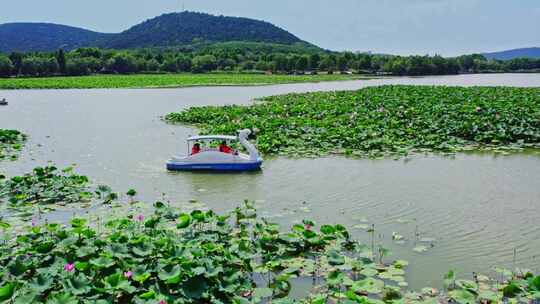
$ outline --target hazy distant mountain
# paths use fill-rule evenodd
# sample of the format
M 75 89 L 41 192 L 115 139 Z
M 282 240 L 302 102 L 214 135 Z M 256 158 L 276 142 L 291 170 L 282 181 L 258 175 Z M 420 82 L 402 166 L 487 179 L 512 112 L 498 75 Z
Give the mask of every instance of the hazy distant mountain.
M 94 32 L 79 28 L 55 24 L 45 23 L 9 23 L 5 24 L 0 24 L 0 52 L 21 51 L 27 52 L 34 51 L 49 51 L 56 50 L 60 48 L 68 49 L 72 49 L 83 46 L 96 45 L 102 41 L 110 38 L 113 35 Z
M 534 47 L 530 48 L 522 48 L 503 51 L 498 52 L 486 53 L 482 54 L 489 59 L 508 60 L 516 58 L 540 58 L 540 47 Z
M 180 46 L 203 42 L 221 42 L 234 41 L 263 42 L 290 45 L 304 42 L 292 34 L 267 22 L 245 18 L 217 16 L 202 13 L 188 12 L 166 14 L 153 18 L 134 26 L 123 32 L 116 34 L 103 34 L 79 28 L 47 23 L 12 23 L 0 25 L 0 52 L 21 51 L 50 51 L 62 48 L 68 50 L 84 46 L 95 46 L 120 49 L 127 48 L 174 46 Z

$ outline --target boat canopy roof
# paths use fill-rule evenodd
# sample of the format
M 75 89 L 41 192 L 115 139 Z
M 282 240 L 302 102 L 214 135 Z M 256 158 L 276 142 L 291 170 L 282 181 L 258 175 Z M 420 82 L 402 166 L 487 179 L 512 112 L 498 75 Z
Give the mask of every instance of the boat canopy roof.
M 187 141 L 196 141 L 203 140 L 201 141 L 208 140 L 238 140 L 238 138 L 237 136 L 219 135 L 204 135 L 200 136 L 193 136 L 188 138 Z

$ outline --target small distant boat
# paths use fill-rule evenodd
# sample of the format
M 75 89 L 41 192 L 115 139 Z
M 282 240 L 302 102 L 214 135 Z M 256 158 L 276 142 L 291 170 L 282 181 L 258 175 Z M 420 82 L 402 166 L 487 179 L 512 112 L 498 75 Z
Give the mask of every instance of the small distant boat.
M 168 170 L 177 171 L 234 171 L 238 172 L 243 171 L 253 171 L 260 170 L 263 160 L 260 156 L 258 151 L 255 146 L 250 143 L 247 139 L 251 133 L 250 129 L 238 130 L 238 136 L 216 135 L 194 136 L 187 139 L 188 147 L 188 156 L 177 156 L 173 157 L 167 161 L 166 166 Z M 233 151 L 228 152 L 222 152 L 216 148 L 203 148 L 195 154 L 192 153 L 192 146 L 200 142 L 207 142 L 210 141 L 223 141 L 228 142 L 235 141 L 239 141 L 249 154 L 245 154 Z
M 0 100 L 0 106 L 4 106 L 9 104 L 8 103 L 6 99 L 4 98 Z

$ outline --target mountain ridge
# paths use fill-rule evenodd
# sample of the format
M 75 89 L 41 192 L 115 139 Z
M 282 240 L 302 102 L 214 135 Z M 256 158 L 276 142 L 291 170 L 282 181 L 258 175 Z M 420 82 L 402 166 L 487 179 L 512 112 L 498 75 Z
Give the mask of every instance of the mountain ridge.
M 101 33 L 81 28 L 54 23 L 32 22 L 21 22 L 17 23 L 10 23 L 0 24 L 0 52 L 22 51 L 24 52 L 47 51 L 53 51 L 60 48 L 71 49 L 99 43 L 103 40 L 109 38 L 112 34 Z
M 488 59 L 506 60 L 510 60 L 516 58 L 540 58 L 540 47 L 529 47 L 527 48 L 519 48 L 500 51 L 483 53 L 484 56 Z
M 25 22 L 0 24 L 0 52 L 7 52 L 18 51 L 23 52 L 46 51 L 54 51 L 60 48 L 67 50 L 83 47 L 98 47 L 118 49 L 153 47 L 164 47 L 188 45 L 195 42 L 215 42 L 238 41 L 273 43 L 288 45 L 299 43 L 309 44 L 286 30 L 265 21 L 241 17 L 217 16 L 204 13 L 186 11 L 178 13 L 168 13 L 146 20 L 119 33 L 101 33 L 82 28 L 52 23 Z
M 162 46 L 170 46 L 190 44 L 199 39 L 217 42 L 236 41 L 267 42 L 285 44 L 291 44 L 302 40 L 287 31 L 276 26 L 268 22 L 252 19 L 240 17 L 215 16 L 209 14 L 193 12 L 183 12 L 181 13 L 171 13 L 163 14 L 157 17 L 149 19 L 130 28 L 122 32 L 108 43 L 114 48 L 124 48 Z M 146 33 L 151 32 L 159 37 L 151 37 Z

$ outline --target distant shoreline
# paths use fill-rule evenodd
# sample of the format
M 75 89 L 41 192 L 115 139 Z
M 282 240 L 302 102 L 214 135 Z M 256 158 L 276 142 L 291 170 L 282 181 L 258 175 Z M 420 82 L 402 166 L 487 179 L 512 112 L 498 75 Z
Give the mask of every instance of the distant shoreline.
M 18 78 L 0 78 L 0 90 L 46 89 L 111 89 L 118 88 L 129 89 L 174 88 L 205 86 L 249 86 L 300 83 L 370 79 L 378 77 L 374 75 L 325 74 L 311 75 L 285 75 L 275 74 L 271 75 L 259 74 L 239 74 L 144 74 L 122 75 L 108 75 L 102 74 L 86 76 L 66 76 L 44 77 Z
M 493 74 L 540 74 L 540 72 L 502 73 L 489 72 L 491 73 L 463 73 L 452 75 L 433 75 L 403 76 L 368 74 L 332 74 L 296 75 L 272 74 L 222 73 L 193 74 L 189 73 L 175 74 L 138 74 L 124 75 L 98 74 L 86 76 L 63 76 L 41 77 L 22 77 L 0 78 L 0 90 L 50 90 L 59 89 L 167 89 L 197 87 L 258 86 L 263 86 L 285 84 L 361 80 L 400 77 L 421 78 L 426 77 Z

